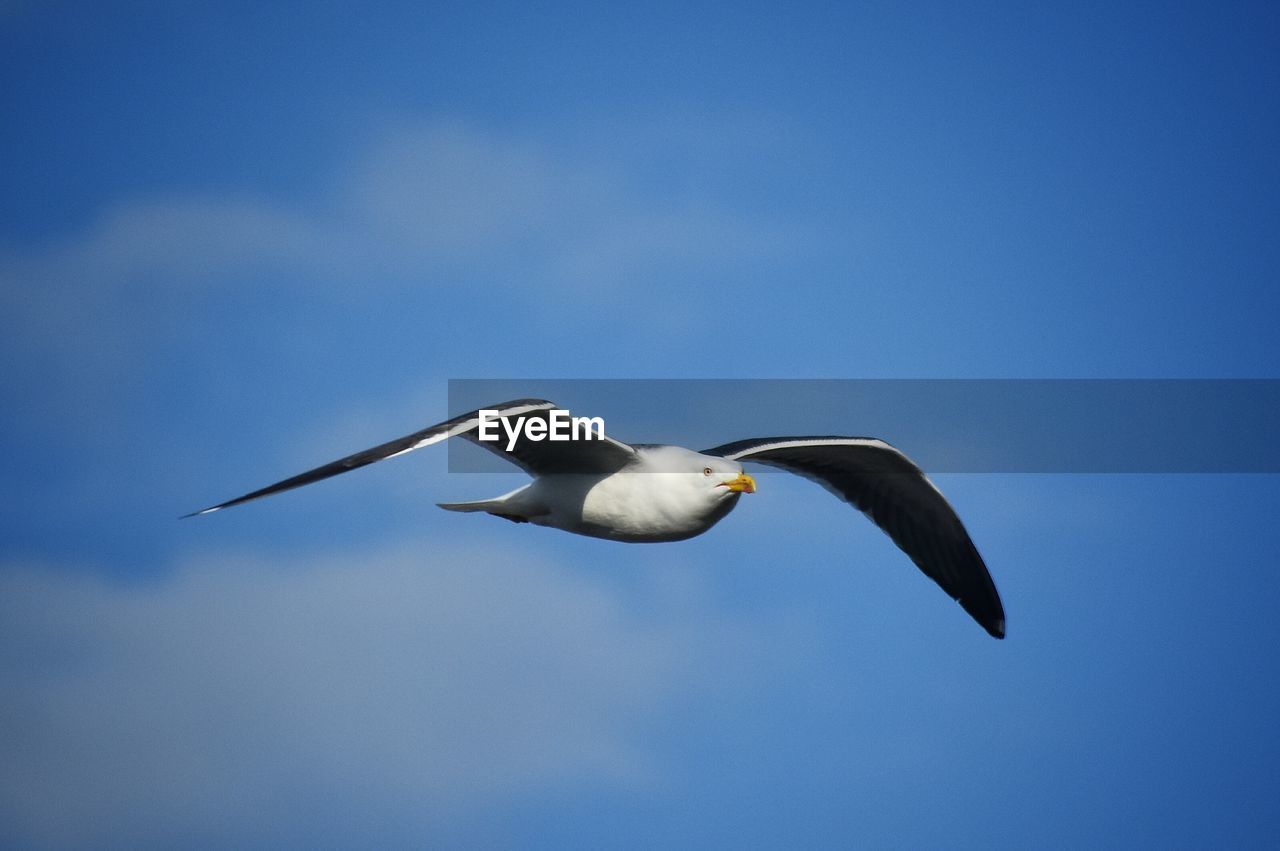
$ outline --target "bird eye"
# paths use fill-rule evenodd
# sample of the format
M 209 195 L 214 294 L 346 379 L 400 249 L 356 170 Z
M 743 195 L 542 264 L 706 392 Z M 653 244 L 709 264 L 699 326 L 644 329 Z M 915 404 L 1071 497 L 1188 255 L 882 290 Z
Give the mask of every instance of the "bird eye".
M 704 467 L 703 472 L 704 476 L 709 476 L 713 473 L 712 468 L 708 467 Z

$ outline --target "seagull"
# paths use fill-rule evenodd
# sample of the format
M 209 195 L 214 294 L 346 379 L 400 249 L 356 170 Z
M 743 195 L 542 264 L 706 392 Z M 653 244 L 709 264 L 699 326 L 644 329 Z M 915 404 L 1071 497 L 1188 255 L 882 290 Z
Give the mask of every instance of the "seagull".
M 762 437 L 739 440 L 699 452 L 672 445 L 627 444 L 600 433 L 571 440 L 541 440 L 512 428 L 510 440 L 482 439 L 484 425 L 542 421 L 544 432 L 560 408 L 542 399 L 520 399 L 472 411 L 185 516 L 207 514 L 305 485 L 455 437 L 462 437 L 509 460 L 534 478 L 529 484 L 492 499 L 437 505 L 451 511 L 485 513 L 519 523 L 530 523 L 588 536 L 630 543 L 679 541 L 704 533 L 734 509 L 742 494 L 756 492 L 756 481 L 743 470 L 743 461 L 784 469 L 814 481 L 867 516 L 926 574 L 996 639 L 1005 636 L 1005 616 L 999 594 L 983 560 L 957 514 L 939 490 L 907 456 L 883 440 L 865 437 L 835 436 Z

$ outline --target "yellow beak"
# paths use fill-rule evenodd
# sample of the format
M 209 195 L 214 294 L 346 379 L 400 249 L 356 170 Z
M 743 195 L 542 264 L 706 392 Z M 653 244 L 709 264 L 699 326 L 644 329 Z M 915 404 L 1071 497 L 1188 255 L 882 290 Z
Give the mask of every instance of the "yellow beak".
M 754 493 L 756 490 L 756 484 L 753 478 L 745 473 L 741 473 L 736 477 L 727 481 L 721 482 L 720 485 L 726 487 L 731 491 L 737 493 Z

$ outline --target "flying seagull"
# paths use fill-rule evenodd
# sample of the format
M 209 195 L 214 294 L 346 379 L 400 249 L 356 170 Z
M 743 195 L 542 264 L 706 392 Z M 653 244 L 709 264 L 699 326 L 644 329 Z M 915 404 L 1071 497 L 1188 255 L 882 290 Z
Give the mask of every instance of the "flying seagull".
M 992 637 L 1005 637 L 1005 614 L 994 582 L 958 516 L 941 493 L 909 458 L 884 441 L 865 437 L 825 436 L 764 437 L 740 440 L 700 452 L 669 445 L 627 444 L 601 434 L 560 441 L 529 439 L 528 422 L 541 421 L 547 429 L 558 406 L 546 400 L 520 399 L 473 411 L 186 516 L 206 514 L 312 483 L 458 435 L 500 455 L 532 475 L 533 481 L 505 495 L 486 500 L 439 504 L 441 508 L 462 512 L 483 512 L 517 522 L 528 522 L 578 534 L 626 542 L 663 542 L 687 539 L 707 531 L 734 508 L 742 494 L 756 491 L 756 481 L 742 469 L 744 461 L 778 467 L 813 480 L 869 517 L 930 578 L 967 611 Z M 488 427 L 524 421 L 526 431 L 510 430 L 511 439 L 480 439 L 486 416 Z

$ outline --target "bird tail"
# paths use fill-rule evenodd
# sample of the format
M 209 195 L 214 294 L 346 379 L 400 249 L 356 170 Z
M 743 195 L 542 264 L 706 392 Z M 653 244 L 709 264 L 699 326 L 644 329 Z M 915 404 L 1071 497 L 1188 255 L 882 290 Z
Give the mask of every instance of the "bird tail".
M 524 523 L 529 522 L 529 518 L 519 513 L 514 513 L 519 509 L 514 509 L 510 503 L 503 498 L 457 503 L 437 503 L 438 507 L 451 511 L 464 512 L 484 512 L 517 523 Z
M 467 502 L 447 503 L 437 503 L 438 507 L 446 510 L 460 512 L 492 512 L 496 510 L 501 510 L 503 501 L 500 497 L 497 499 L 491 499 Z
M 436 503 L 441 509 L 459 512 L 484 512 L 517 522 L 527 522 L 530 517 L 544 512 L 538 506 L 528 504 L 528 500 L 520 498 L 530 485 L 525 485 L 511 492 L 495 498 L 474 501 L 450 503 Z

